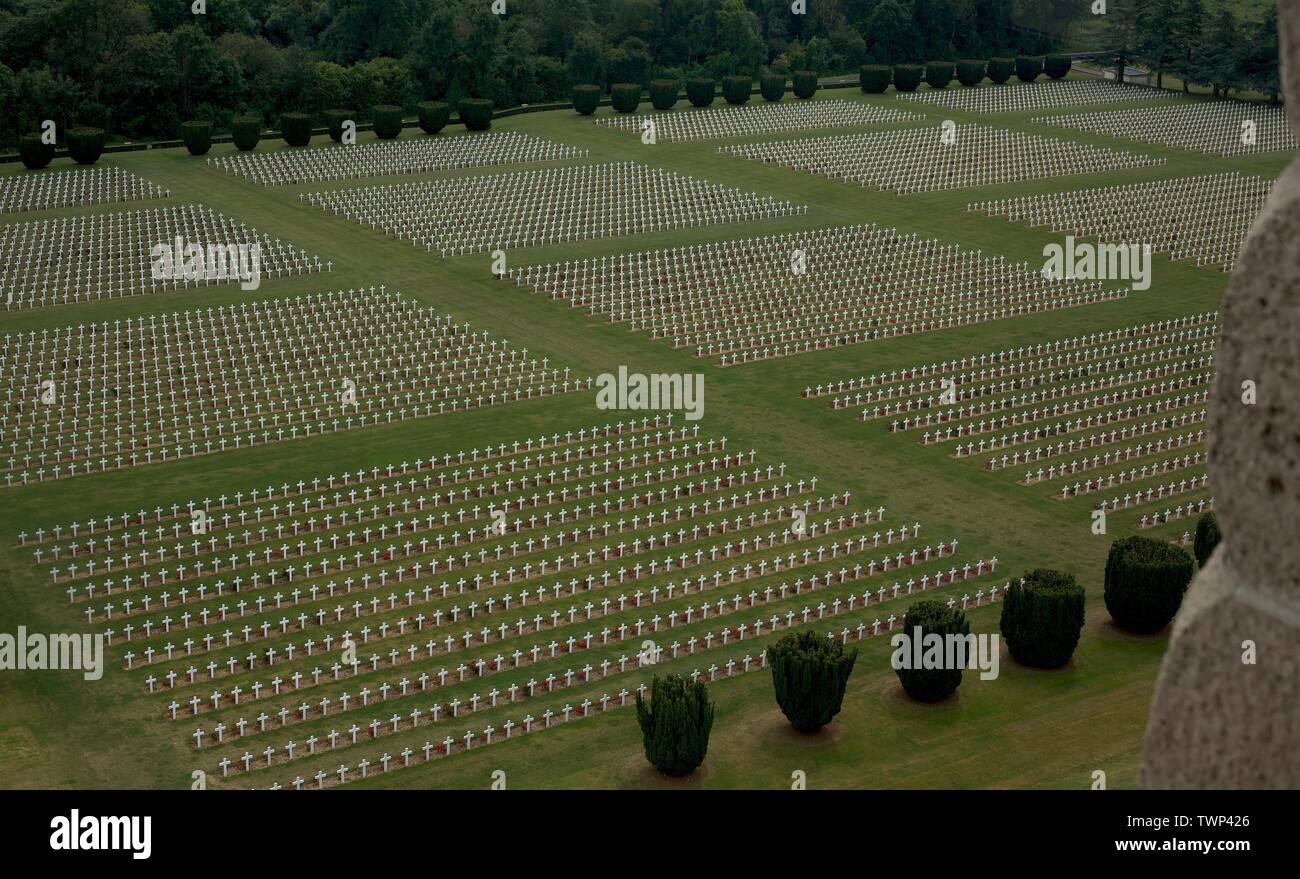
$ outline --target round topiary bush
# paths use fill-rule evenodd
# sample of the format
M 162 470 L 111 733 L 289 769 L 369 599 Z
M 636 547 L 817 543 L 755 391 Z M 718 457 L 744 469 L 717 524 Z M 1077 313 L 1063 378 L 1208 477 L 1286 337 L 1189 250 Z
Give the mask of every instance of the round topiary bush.
M 906 64 L 894 65 L 893 72 L 893 83 L 896 90 L 900 92 L 913 92 L 918 88 L 925 72 L 925 68 L 920 65 Z
M 865 93 L 882 93 L 886 91 L 892 79 L 892 68 L 884 65 L 861 65 L 859 73 L 861 91 Z
M 1221 539 L 1221 535 L 1216 516 L 1213 512 L 1206 512 L 1199 517 L 1195 533 L 1194 544 L 1194 554 L 1199 566 L 1204 567 Z
M 1066 76 L 1070 71 L 1072 67 L 1072 60 L 1069 56 L 1060 54 L 1050 54 L 1044 57 L 1043 71 L 1050 79 L 1060 79 Z
M 255 149 L 259 141 L 262 128 L 262 118 L 255 116 L 237 116 L 232 118 L 231 123 L 232 141 L 240 151 L 249 151 Z
M 71 128 L 67 136 L 67 145 L 70 157 L 80 164 L 87 165 L 94 164 L 102 155 L 105 139 L 104 131 L 100 128 L 88 127 Z
M 946 88 L 951 82 L 954 77 L 955 64 L 951 61 L 930 61 L 925 67 L 925 79 L 931 88 L 940 89 Z
M 913 698 L 923 702 L 937 702 L 955 692 L 962 682 L 963 668 L 916 668 L 914 660 L 918 651 L 912 643 L 919 633 L 922 643 L 920 650 L 924 650 L 924 640 L 929 634 L 945 638 L 949 635 L 965 636 L 969 634 L 969 624 L 963 612 L 934 600 L 921 600 L 912 605 L 904 616 L 902 631 L 891 638 L 891 645 L 895 647 L 891 662 L 905 691 Z
M 338 143 L 342 141 L 344 124 L 350 120 L 355 124 L 357 116 L 355 111 L 348 109 L 336 109 L 323 110 L 322 115 L 326 123 L 331 141 Z
M 638 693 L 636 697 L 637 720 L 643 734 L 643 745 L 646 759 L 662 773 L 672 776 L 683 776 L 697 768 L 705 758 L 714 717 L 714 708 L 703 683 L 674 674 L 664 678 L 654 677 L 649 703 Z
M 204 155 L 210 150 L 212 143 L 212 125 L 209 121 L 195 120 L 181 123 L 181 138 L 190 154 L 196 156 Z
M 53 159 L 56 151 L 54 144 L 43 143 L 39 134 L 26 134 L 21 137 L 19 143 L 19 152 L 23 165 L 30 170 L 37 170 L 47 167 Z
M 377 138 L 388 140 L 394 139 L 399 136 L 403 126 L 402 109 L 394 105 L 378 105 L 372 109 L 373 129 Z
M 447 103 L 440 101 L 425 101 L 417 104 L 417 115 L 420 127 L 427 134 L 437 134 L 446 126 L 450 119 L 450 107 Z
M 574 110 L 581 115 L 592 115 L 599 106 L 602 95 L 600 87 L 593 84 L 580 84 L 574 86 L 572 92 L 572 102 Z
M 677 80 L 665 79 L 656 79 L 649 82 L 649 92 L 652 105 L 656 110 L 665 111 L 671 109 L 677 101 L 679 88 Z
M 800 732 L 811 733 L 825 726 L 840 712 L 847 682 L 857 657 L 858 650 L 847 651 L 838 640 L 826 638 L 812 631 L 803 631 L 786 636 L 768 649 L 768 664 L 771 669 L 777 703 L 794 728 Z
M 631 83 L 616 83 L 611 86 L 610 94 L 611 98 L 611 104 L 614 110 L 621 113 L 632 113 L 638 108 L 641 98 L 642 92 L 640 85 Z
M 1107 609 L 1115 622 L 1123 628 L 1140 633 L 1155 632 L 1167 625 L 1177 612 L 1193 573 L 1193 560 L 1187 553 L 1163 540 L 1134 536 L 1115 541 L 1111 546 L 1105 569 L 1104 597 Z
M 494 109 L 494 104 L 491 100 L 467 98 L 458 102 L 458 113 L 461 120 L 467 130 L 474 131 L 488 130 L 491 126 Z
M 1059 668 L 1068 662 L 1076 649 L 1084 621 L 1085 593 L 1073 576 L 1052 570 L 1039 569 L 1028 572 L 1021 583 L 1013 583 L 1004 594 L 1000 628 L 1012 657 L 1022 664 L 1037 668 L 1050 669 Z
M 281 115 L 281 131 L 283 140 L 290 146 L 299 147 L 308 146 L 312 137 L 312 130 L 311 119 L 308 114 L 291 112 Z
M 975 59 L 958 60 L 956 67 L 957 79 L 964 86 L 970 87 L 978 85 L 985 77 L 986 66 L 984 61 Z
M 734 105 L 743 105 L 749 101 L 753 85 L 751 77 L 737 75 L 733 76 L 727 76 L 722 79 L 722 93 L 727 103 Z
M 760 92 L 763 98 L 770 102 L 779 102 L 783 97 L 786 90 L 786 77 L 780 74 L 768 73 L 760 76 Z
M 993 58 L 989 60 L 987 67 L 987 75 L 990 80 L 997 84 L 1003 84 L 1007 83 L 1015 70 L 1015 61 L 1010 58 Z
M 693 106 L 700 108 L 708 107 L 715 100 L 717 87 L 715 80 L 707 78 L 693 78 L 687 80 L 685 84 L 688 99 Z
M 816 94 L 819 85 L 817 75 L 814 71 L 804 70 L 797 70 L 792 73 L 792 91 L 795 96 L 801 99 L 810 99 Z
M 1024 82 L 1032 82 L 1041 74 L 1043 66 L 1043 56 L 1026 56 L 1022 55 L 1015 58 L 1015 69 L 1017 78 Z

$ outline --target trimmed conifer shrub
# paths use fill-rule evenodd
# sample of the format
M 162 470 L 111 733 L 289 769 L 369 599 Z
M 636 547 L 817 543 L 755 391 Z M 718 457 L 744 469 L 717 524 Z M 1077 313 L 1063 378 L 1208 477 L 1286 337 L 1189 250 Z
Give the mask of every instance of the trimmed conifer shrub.
M 795 96 L 801 99 L 808 99 L 813 97 L 818 90 L 819 85 L 817 75 L 814 71 L 806 70 L 795 70 L 792 75 L 792 91 Z
M 783 74 L 771 73 L 760 75 L 760 92 L 763 98 L 770 102 L 779 102 L 783 97 L 786 90 L 786 78 Z
M 1118 625 L 1133 632 L 1148 633 L 1158 631 L 1170 622 L 1178 610 L 1193 573 L 1193 559 L 1185 551 L 1165 541 L 1138 536 L 1115 540 L 1111 547 L 1105 569 L 1104 596 L 1107 610 Z
M 737 75 L 722 77 L 722 94 L 727 103 L 734 105 L 743 105 L 749 101 L 752 91 L 753 83 L 751 77 Z
M 67 146 L 70 157 L 80 164 L 86 165 L 95 164 L 102 154 L 105 141 L 105 135 L 103 129 L 92 127 L 79 127 L 68 130 L 67 139 Z
M 458 106 L 458 113 L 461 120 L 467 130 L 474 131 L 488 130 L 491 126 L 494 109 L 494 104 L 491 100 L 485 99 L 466 98 L 459 101 Z
M 690 680 L 679 675 L 670 675 L 664 678 L 654 677 L 649 703 L 638 693 L 636 699 L 637 719 L 643 735 L 643 746 L 647 761 L 663 774 L 682 777 L 697 768 L 705 758 L 714 717 L 714 707 L 703 683 Z
M 915 650 L 923 650 L 924 642 L 918 649 L 912 644 L 920 627 L 920 638 L 933 634 L 943 638 L 949 635 L 967 636 L 970 631 L 969 623 L 962 611 L 935 600 L 921 600 L 912 605 L 904 616 L 902 634 L 909 638 L 897 646 L 891 661 L 902 686 L 911 697 L 923 702 L 937 702 L 952 694 L 961 685 L 964 668 L 928 668 L 902 667 L 910 659 L 915 657 Z M 902 651 L 908 651 L 906 657 L 900 655 Z
M 56 151 L 55 145 L 43 143 L 39 134 L 30 133 L 22 136 L 19 142 L 19 152 L 23 165 L 30 170 L 37 170 L 47 167 L 53 159 Z
M 1000 625 L 1001 633 L 1013 658 L 1022 664 L 1037 668 L 1054 669 L 1066 665 L 1077 646 L 1084 621 L 1085 592 L 1072 575 L 1046 569 L 1036 569 L 1026 574 L 1022 583 L 1013 583 L 1004 594 Z
M 886 91 L 892 79 L 892 68 L 884 65 L 861 65 L 859 70 L 860 86 L 863 93 L 882 93 Z
M 575 112 L 581 115 L 593 115 L 599 105 L 603 94 L 600 87 L 593 84 L 580 84 L 574 86 L 572 90 L 572 102 Z
M 1022 55 L 1015 58 L 1015 70 L 1017 78 L 1024 82 L 1032 82 L 1041 74 L 1043 67 L 1043 56 L 1026 56 Z
M 677 101 L 679 89 L 678 81 L 670 79 L 656 79 L 649 82 L 649 92 L 652 106 L 657 110 L 663 111 L 670 110 Z
M 193 120 L 181 123 L 181 138 L 190 154 L 196 156 L 204 155 L 210 150 L 212 143 L 212 123 L 202 120 Z
M 717 86 L 715 80 L 701 77 L 686 80 L 685 86 L 688 99 L 692 105 L 698 108 L 708 107 L 715 100 Z
M 291 112 L 281 115 L 281 132 L 283 140 L 290 146 L 299 147 L 307 146 L 310 142 L 312 135 L 311 117 L 307 114 Z
M 638 107 L 641 99 L 642 91 L 640 84 L 628 83 L 616 83 L 611 86 L 610 94 L 611 98 L 611 104 L 614 110 L 621 113 L 633 113 Z
M 326 109 L 322 114 L 328 128 L 330 137 L 333 142 L 338 143 L 342 141 L 344 124 L 349 120 L 356 122 L 357 114 L 351 109 Z
M 970 87 L 978 85 L 985 78 L 986 66 L 984 60 L 972 59 L 960 60 L 956 63 L 957 80 L 964 86 Z
M 1050 54 L 1044 57 L 1043 71 L 1050 79 L 1060 79 L 1066 76 L 1070 71 L 1072 67 L 1072 60 L 1069 56 L 1061 54 Z
M 1205 512 L 1198 519 L 1193 546 L 1196 559 L 1200 567 L 1204 567 L 1221 539 L 1221 535 L 1216 516 L 1213 512 Z
M 925 65 L 925 79 L 931 88 L 940 89 L 946 88 L 954 78 L 955 63 L 951 61 L 931 61 Z
M 893 72 L 893 83 L 896 90 L 900 92 L 912 92 L 917 90 L 926 70 L 922 65 L 906 64 L 894 65 Z
M 232 118 L 231 123 L 232 141 L 240 151 L 249 151 L 255 149 L 259 142 L 262 128 L 262 119 L 258 116 L 237 116 Z
M 989 60 L 987 67 L 987 75 L 990 80 L 996 84 L 1006 84 L 1015 71 L 1015 63 L 1014 59 L 1008 58 L 993 58 Z
M 425 101 L 417 104 L 417 115 L 420 127 L 427 134 L 437 134 L 446 126 L 450 119 L 450 107 L 447 103 L 440 101 Z
M 377 138 L 387 140 L 396 139 L 400 134 L 403 126 L 402 109 L 394 105 L 378 105 L 372 109 L 373 129 Z
M 838 640 L 826 638 L 812 631 L 803 631 L 786 636 L 768 649 L 768 664 L 771 668 L 777 703 L 794 728 L 803 733 L 814 732 L 826 725 L 840 712 L 847 682 L 857 657 L 857 648 L 847 652 Z

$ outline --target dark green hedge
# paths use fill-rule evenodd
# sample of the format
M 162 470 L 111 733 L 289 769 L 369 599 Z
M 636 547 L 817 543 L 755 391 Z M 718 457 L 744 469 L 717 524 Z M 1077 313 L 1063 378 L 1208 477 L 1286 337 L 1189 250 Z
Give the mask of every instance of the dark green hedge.
M 760 91 L 763 98 L 770 102 L 778 102 L 783 98 L 786 90 L 786 77 L 780 74 L 768 73 L 760 76 Z
M 649 91 L 651 103 L 654 108 L 661 111 L 670 110 L 675 104 L 678 98 L 679 86 L 677 80 L 667 79 L 656 79 L 649 82 Z
M 1023 583 L 1011 584 L 1004 596 L 1000 626 L 1002 635 L 1013 658 L 1028 666 L 1047 669 L 1059 668 L 1068 662 L 1076 649 L 1084 621 L 1085 592 L 1073 576 L 1052 570 L 1039 569 L 1028 572 Z
M 592 115 L 598 107 L 602 96 L 602 91 L 599 86 L 592 84 L 580 84 L 575 86 L 572 91 L 572 101 L 574 110 L 580 115 Z
M 895 89 L 900 92 L 912 92 L 917 90 L 926 70 L 922 65 L 900 64 L 893 67 L 893 81 Z
M 892 79 L 892 68 L 884 65 L 861 65 L 859 73 L 861 90 L 866 93 L 882 93 L 886 91 Z
M 659 771 L 670 776 L 686 775 L 698 767 L 705 758 L 714 717 L 714 707 L 702 682 L 693 681 L 680 675 L 670 675 L 664 678 L 654 677 L 649 703 L 638 693 L 636 697 L 637 720 L 643 735 L 643 746 L 646 759 Z
M 466 129 L 472 131 L 482 131 L 490 129 L 494 110 L 494 104 L 491 100 L 467 98 L 459 101 L 458 106 L 458 114 Z
M 402 111 L 401 107 L 393 105 L 379 105 L 374 107 L 372 111 L 373 129 L 377 138 L 388 140 L 395 139 L 400 135 L 403 125 Z
M 1199 517 L 1195 533 L 1194 546 L 1194 554 L 1200 567 L 1204 567 L 1213 551 L 1222 539 L 1216 516 L 1213 512 L 1206 512 Z
M 734 105 L 742 105 L 748 102 L 751 95 L 753 85 L 751 77 L 738 75 L 722 77 L 722 94 L 728 103 Z
M 212 123 L 204 120 L 193 120 L 181 123 L 181 138 L 190 154 L 196 156 L 204 155 L 210 150 L 212 143 Z
M 818 89 L 818 80 L 817 75 L 814 71 L 804 70 L 795 70 L 792 75 L 792 90 L 795 96 L 801 99 L 808 99 L 813 97 Z
M 931 61 L 925 65 L 925 79 L 931 88 L 940 89 L 946 88 L 953 81 L 955 64 L 951 61 Z
M 904 616 L 902 633 L 910 639 L 915 637 L 915 627 L 920 626 L 922 638 L 930 634 L 942 636 L 950 635 L 969 635 L 970 627 L 964 613 L 956 608 L 950 609 L 943 603 L 933 600 L 921 600 L 912 605 Z M 936 702 L 952 694 L 961 685 L 964 668 L 900 668 L 895 666 L 896 673 L 905 691 L 914 698 L 923 702 Z M 913 645 L 905 642 L 898 650 L 908 650 L 912 656 Z
M 308 146 L 312 137 L 312 129 L 311 118 L 308 114 L 291 112 L 281 115 L 281 132 L 284 140 L 289 146 L 299 147 Z
M 425 101 L 417 104 L 417 114 L 420 127 L 427 134 L 437 134 L 446 126 L 450 119 L 451 108 L 447 103 L 440 101 Z
M 1068 56 L 1060 54 L 1048 54 L 1044 60 L 1044 73 L 1052 79 L 1060 79 L 1066 76 L 1072 68 L 1072 59 Z
M 95 164 L 102 154 L 105 140 L 105 134 L 103 129 L 91 127 L 72 128 L 67 135 L 67 145 L 70 157 L 80 164 L 86 165 Z
M 349 120 L 356 122 L 357 116 L 355 111 L 348 109 L 336 109 L 326 109 L 322 114 L 329 130 L 329 136 L 333 142 L 338 143 L 342 140 L 344 123 Z
M 717 85 L 715 80 L 706 78 L 691 78 L 685 82 L 687 97 L 692 105 L 700 108 L 707 107 L 715 101 Z
M 616 83 L 611 86 L 611 103 L 614 110 L 621 113 L 630 113 L 636 111 L 641 100 L 642 90 L 640 84 L 628 83 Z
M 260 139 L 263 121 L 261 117 L 255 116 L 237 116 L 232 118 L 231 122 L 232 140 L 236 147 L 244 152 L 255 149 Z
M 1043 66 L 1043 56 L 1026 56 L 1022 55 L 1016 57 L 1015 62 L 1016 77 L 1024 82 L 1032 82 L 1041 74 Z
M 1193 560 L 1185 551 L 1162 540 L 1134 536 L 1115 541 L 1111 546 L 1105 569 L 1104 596 L 1107 609 L 1116 623 L 1126 629 L 1141 633 L 1155 632 L 1167 625 L 1177 612 L 1193 573 Z
M 997 84 L 1003 84 L 1007 83 L 1015 70 L 1015 63 L 1014 59 L 1008 58 L 993 58 L 989 60 L 987 67 L 987 75 L 990 80 Z
M 43 143 L 39 134 L 26 134 L 21 137 L 19 143 L 19 154 L 25 167 L 32 170 L 37 170 L 47 167 L 53 159 L 56 151 L 55 145 Z
M 976 86 L 985 78 L 986 64 L 983 60 L 972 59 L 958 60 L 956 66 L 957 78 L 963 86 Z
M 838 640 L 826 638 L 814 631 L 803 631 L 786 636 L 768 649 L 768 664 L 771 670 L 777 703 L 794 728 L 803 733 L 814 732 L 828 724 L 841 710 L 845 688 L 858 654 L 858 650 L 846 651 Z

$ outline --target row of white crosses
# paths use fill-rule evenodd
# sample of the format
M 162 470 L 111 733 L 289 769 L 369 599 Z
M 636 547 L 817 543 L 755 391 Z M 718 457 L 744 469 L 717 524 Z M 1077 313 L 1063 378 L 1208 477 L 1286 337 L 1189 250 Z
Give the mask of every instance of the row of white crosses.
M 1141 437 L 1149 437 L 1204 424 L 1207 416 L 1206 408 L 1201 408 L 1166 416 L 1146 422 L 1126 424 L 1096 433 L 1059 440 L 1055 443 L 1026 449 L 1016 449 L 991 458 L 985 465 L 985 470 L 994 471 L 1059 458 L 1065 455 L 1105 447 Z M 1188 434 L 1163 440 L 1167 446 L 1177 439 L 1182 439 L 1181 446 L 1204 443 L 1205 431 L 1200 429 L 1195 435 Z
M 417 302 L 388 292 L 383 288 L 341 291 L 12 334 L 0 339 L 4 411 L 0 413 L 0 474 L 6 487 L 176 459 L 580 390 L 591 382 L 541 359 Z
M 1131 494 L 1126 494 L 1122 497 L 1116 496 L 1109 501 L 1102 500 L 1094 508 L 1111 512 L 1157 501 L 1178 495 L 1205 489 L 1208 485 L 1208 474 L 1201 473 L 1184 478 L 1179 481 L 1154 486 L 1143 489 L 1139 488 Z
M 1143 529 L 1155 527 L 1169 522 L 1200 515 L 1215 508 L 1213 496 L 1188 502 L 1180 506 L 1168 508 L 1162 512 L 1144 513 L 1138 520 L 1138 527 Z M 1190 542 L 1188 535 L 1184 534 L 1183 543 Z
M 596 124 L 640 134 L 646 132 L 646 122 L 652 120 L 656 139 L 664 141 L 685 141 L 734 137 L 756 134 L 795 130 L 811 130 L 916 120 L 923 119 L 923 115 L 871 104 L 841 100 L 770 103 L 675 111 L 671 113 L 625 114 L 600 118 Z
M 258 751 L 235 749 L 235 760 L 225 755 L 215 764 L 224 779 L 270 767 L 286 765 L 295 760 L 309 760 L 310 765 L 297 771 L 293 778 L 270 783 L 269 790 L 323 789 L 429 762 L 594 716 L 598 704 L 600 713 L 634 704 L 636 698 L 649 699 L 653 687 L 642 679 L 613 693 L 607 691 L 596 696 L 594 690 L 576 705 L 576 697 L 563 705 L 541 711 L 536 718 L 530 711 L 519 721 L 494 715 L 480 733 L 472 729 L 436 740 L 439 731 L 421 745 L 417 736 L 394 743 L 373 758 L 355 759 L 355 768 L 345 762 L 330 770 L 310 767 L 326 763 L 310 759 L 337 750 L 421 727 L 420 719 L 425 717 L 424 728 L 440 721 L 459 730 L 457 720 L 498 707 L 498 700 L 477 699 L 466 711 L 450 711 L 438 703 L 427 711 L 416 707 L 405 716 L 395 713 L 384 721 L 376 719 L 363 727 L 355 723 L 345 730 L 331 729 L 327 735 L 305 737 L 300 741 L 288 740 L 278 748 L 271 744 Z M 696 666 L 686 676 L 705 685 L 766 668 L 766 648 L 756 655 L 742 650 L 730 650 L 725 661 L 720 656 L 703 668 Z M 888 635 L 903 618 L 892 613 L 887 620 L 848 621 L 838 628 L 825 631 L 826 638 L 844 643 Z M 994 603 L 1011 587 L 1010 581 L 961 596 L 960 603 L 963 610 Z M 951 597 L 946 604 L 955 610 L 960 600 Z M 663 647 L 658 647 L 656 661 L 662 661 Z
M 437 171 L 497 165 L 553 161 L 587 156 L 588 151 L 518 132 L 491 132 L 474 135 L 414 139 L 336 146 L 305 150 L 284 150 L 208 159 L 208 164 L 239 177 L 269 186 Z
M 1050 177 L 1096 173 L 1163 164 L 1165 160 L 1114 149 L 971 124 L 946 127 L 911 128 L 882 132 L 808 138 L 720 147 L 722 153 L 815 174 L 843 182 L 906 194 L 956 188 L 983 186 Z
M 562 242 L 805 214 L 806 207 L 630 162 L 574 166 L 366 188 L 336 190 L 299 196 L 315 206 L 446 256 L 499 249 L 548 245 Z
M 1150 87 L 1097 80 L 1061 80 L 1053 81 L 982 86 L 973 88 L 930 90 L 898 94 L 898 99 L 976 113 L 998 113 L 1122 102 L 1156 100 L 1174 97 L 1174 92 Z
M 1274 181 L 1234 172 L 1145 182 L 1136 184 L 1038 195 L 967 205 L 967 210 L 984 212 L 990 216 L 1003 216 L 1013 222 L 1096 238 L 1107 243 L 1149 244 L 1154 252 L 1168 252 L 1174 260 L 1195 259 L 1197 265 L 1218 265 L 1230 273 L 1245 237 L 1272 190 Z
M 1204 453 L 1201 449 L 1205 440 L 1205 430 L 1165 436 L 1116 449 L 1107 449 L 1101 453 L 1094 453 L 1091 458 L 1073 459 L 1059 464 L 1049 463 L 1047 467 L 1039 466 L 1036 471 L 1031 469 L 1025 472 L 1022 484 L 1029 485 L 1117 464 L 1153 456 L 1177 449 L 1193 447 L 1197 449 L 1192 455 L 1184 457 L 1183 462 L 1204 463 Z M 1170 470 L 1177 466 L 1177 458 L 1160 464 Z M 1082 450 L 1073 437 L 1070 451 Z M 1156 464 L 1142 466 L 1143 473 Z M 986 466 L 990 470 L 1002 469 L 996 466 Z M 1164 425 L 1166 429 L 1170 425 L 1167 420 Z M 1119 478 L 1125 478 L 1122 470 Z
M 169 197 L 169 191 L 118 167 L 109 166 L 52 172 L 37 172 L 0 176 L 0 213 L 43 210 L 67 207 Z
M 202 205 L 192 204 L 119 213 L 80 215 L 5 225 L 0 231 L 0 298 L 7 310 L 69 304 L 219 284 L 240 283 L 239 277 L 191 279 L 179 276 L 155 277 L 153 249 L 160 245 L 175 249 L 175 241 L 204 248 L 259 247 L 260 279 L 272 279 L 325 271 L 333 267 L 316 257 Z
M 1137 355 L 1124 363 L 1138 363 L 1140 359 L 1173 347 L 1197 347 L 1218 337 L 1217 311 L 999 350 L 913 367 L 806 386 L 801 395 L 805 398 L 828 397 L 831 409 L 857 409 L 861 421 L 896 416 L 905 412 L 954 404 L 993 393 L 1044 383 L 1041 374 L 1052 370 L 1093 369 L 1097 363 L 1128 355 Z
M 870 224 L 600 257 L 518 268 L 508 273 L 515 283 L 614 322 L 625 322 L 679 348 L 694 348 L 697 357 L 718 357 L 726 365 L 1124 297 L 1124 289 L 1105 291 L 1099 282 L 1047 278 L 1031 265 Z
M 1137 466 L 1133 466 L 1128 470 L 1123 470 L 1062 486 L 1059 497 L 1063 500 L 1110 489 L 1118 485 L 1143 481 L 1175 471 L 1205 466 L 1205 452 L 1199 449 L 1194 453 Z M 1068 475 L 1063 472 L 1057 475 L 1063 478 Z
M 1231 156 L 1300 148 L 1290 128 L 1284 108 L 1231 100 L 1205 102 L 1180 102 L 1176 105 L 1101 112 L 1091 112 L 1035 118 L 1035 122 L 1180 148 L 1205 154 Z

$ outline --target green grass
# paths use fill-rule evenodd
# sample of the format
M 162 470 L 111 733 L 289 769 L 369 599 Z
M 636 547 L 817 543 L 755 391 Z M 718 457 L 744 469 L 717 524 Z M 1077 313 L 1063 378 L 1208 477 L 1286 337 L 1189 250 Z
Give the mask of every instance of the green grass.
M 338 186 L 376 186 L 382 179 L 265 189 L 219 172 L 180 149 L 118 154 L 104 158 L 172 189 L 172 200 L 202 202 L 335 263 L 333 275 L 265 282 L 256 294 L 223 287 L 2 315 L 4 330 L 27 330 L 321 290 L 384 284 L 579 371 L 705 372 L 705 429 L 801 475 L 818 474 L 824 487 L 851 489 L 859 506 L 885 505 L 893 522 L 920 520 L 930 538 L 957 536 L 972 558 L 997 554 L 1004 577 L 1041 565 L 1073 572 L 1088 591 L 1087 625 L 1072 665 L 1055 673 L 1024 670 L 1003 656 L 1001 677 L 987 683 L 970 674 L 955 698 L 937 706 L 920 706 L 904 698 L 889 664 L 886 639 L 865 642 L 840 716 L 826 733 L 807 738 L 788 732 L 762 671 L 712 686 L 718 709 L 709 758 L 697 775 L 678 783 L 661 780 L 646 768 L 632 710 L 617 711 L 512 742 L 367 780 L 364 786 L 483 787 L 494 769 L 506 769 L 510 787 L 784 787 L 795 769 L 806 771 L 810 787 L 1086 787 L 1100 768 L 1113 788 L 1135 784 L 1148 708 L 1166 636 L 1132 637 L 1113 629 L 1101 601 L 1102 566 L 1110 539 L 1131 533 L 1134 514 L 1111 515 L 1111 535 L 1092 536 L 1086 501 L 1060 503 L 1046 489 L 1015 485 L 1016 472 L 986 473 L 970 462 L 949 461 L 947 447 L 922 448 L 911 433 L 891 435 L 796 394 L 825 380 L 1213 309 L 1226 289 L 1227 275 L 1155 257 L 1153 288 L 1126 300 L 725 369 L 491 278 L 488 254 L 443 259 L 298 202 L 297 193 Z M 850 223 L 875 222 L 1036 263 L 1051 235 L 962 210 L 969 201 L 1228 170 L 1277 176 L 1291 154 L 1220 158 L 1030 124 L 1031 112 L 986 117 L 910 105 L 929 113 L 927 123 L 975 121 L 1166 157 L 1166 166 L 901 197 L 717 154 L 718 141 L 653 146 L 568 112 L 529 114 L 501 121 L 497 128 L 525 131 L 590 149 L 590 162 L 631 159 L 809 205 L 807 216 L 512 251 L 516 265 Z M 0 630 L 63 631 L 76 620 L 15 544 L 19 530 L 272 481 L 279 482 L 612 420 L 583 393 L 7 491 L 0 495 Z M 183 733 L 147 713 L 135 683 L 111 664 L 102 682 L 88 683 L 68 673 L 0 673 L 0 785 L 11 787 L 186 787 L 193 768 L 210 769 L 209 758 L 196 760 Z M 895 98 L 835 89 L 818 97 L 894 104 Z M 996 608 L 971 613 L 974 631 L 996 630 Z M 1194 527 L 1188 521 L 1147 532 L 1171 536 Z M 82 209 L 100 213 L 151 206 L 152 202 Z M 50 215 L 27 213 L 4 217 L 9 223 Z

